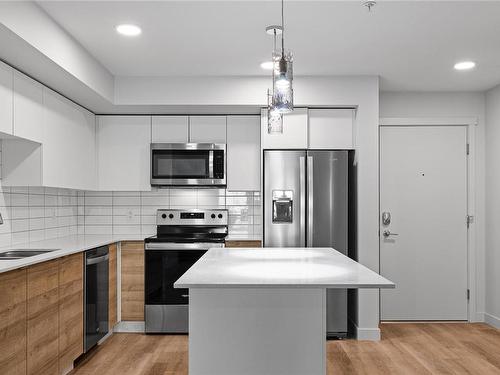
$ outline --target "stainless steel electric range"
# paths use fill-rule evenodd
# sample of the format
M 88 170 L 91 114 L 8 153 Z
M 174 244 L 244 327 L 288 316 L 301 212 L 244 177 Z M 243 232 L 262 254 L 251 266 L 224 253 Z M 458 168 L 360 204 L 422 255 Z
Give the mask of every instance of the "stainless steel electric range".
M 202 210 L 179 210 L 169 209 L 157 211 L 157 236 L 145 238 L 145 333 L 188 333 L 188 309 L 189 293 L 188 289 L 174 289 L 173 284 L 182 275 L 210 248 L 217 247 L 224 247 L 224 242 L 228 232 L 228 212 L 224 209 Z

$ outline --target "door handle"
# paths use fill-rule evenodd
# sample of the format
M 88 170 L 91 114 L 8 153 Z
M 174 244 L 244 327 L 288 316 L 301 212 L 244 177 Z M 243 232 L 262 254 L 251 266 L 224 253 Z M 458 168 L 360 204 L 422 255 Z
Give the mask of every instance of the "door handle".
M 397 236 L 400 234 L 395 233 L 391 233 L 391 231 L 389 230 L 384 230 L 383 233 L 384 237 L 388 238 L 388 237 L 393 236 Z
M 313 247 L 313 227 L 314 229 L 313 218 L 314 213 L 313 210 L 313 185 L 314 181 L 313 176 L 313 156 L 307 156 L 307 177 L 308 189 L 307 193 L 308 197 L 307 201 L 308 213 L 307 222 L 308 220 L 307 241 L 307 247 Z

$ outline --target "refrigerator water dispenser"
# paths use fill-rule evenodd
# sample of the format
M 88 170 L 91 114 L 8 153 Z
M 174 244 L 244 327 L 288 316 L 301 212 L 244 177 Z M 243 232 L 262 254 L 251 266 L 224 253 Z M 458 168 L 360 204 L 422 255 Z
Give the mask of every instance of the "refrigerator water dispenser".
M 273 204 L 273 208 L 272 223 L 293 223 L 293 191 L 289 190 L 273 190 L 272 194 Z

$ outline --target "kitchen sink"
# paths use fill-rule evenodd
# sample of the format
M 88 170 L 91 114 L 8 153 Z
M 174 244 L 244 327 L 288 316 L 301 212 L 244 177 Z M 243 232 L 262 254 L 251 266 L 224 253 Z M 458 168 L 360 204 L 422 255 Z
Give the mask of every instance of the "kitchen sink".
M 0 252 L 0 260 L 12 260 L 25 258 L 43 254 L 46 253 L 58 250 L 60 249 L 14 249 L 4 252 Z

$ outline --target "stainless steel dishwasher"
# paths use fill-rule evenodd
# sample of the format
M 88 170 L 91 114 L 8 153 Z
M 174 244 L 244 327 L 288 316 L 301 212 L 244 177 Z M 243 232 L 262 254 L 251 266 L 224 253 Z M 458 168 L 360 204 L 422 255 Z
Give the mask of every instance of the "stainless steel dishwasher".
M 84 351 L 86 352 L 98 343 L 108 332 L 108 324 L 109 319 L 108 314 L 109 278 L 109 255 L 107 246 L 97 248 L 85 251 L 85 285 L 84 302 L 85 306 L 84 313 L 84 333 Z

